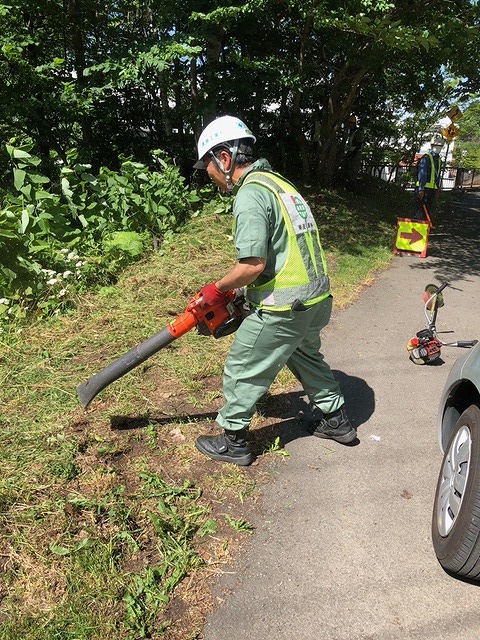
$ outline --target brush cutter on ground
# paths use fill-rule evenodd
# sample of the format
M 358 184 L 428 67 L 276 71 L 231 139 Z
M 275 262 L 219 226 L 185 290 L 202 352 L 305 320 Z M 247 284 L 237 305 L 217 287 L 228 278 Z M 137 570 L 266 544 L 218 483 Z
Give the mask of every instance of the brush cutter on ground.
M 433 284 L 428 284 L 422 296 L 424 304 L 424 311 L 427 322 L 426 328 L 416 333 L 415 337 L 411 338 L 407 343 L 407 349 L 409 353 L 410 360 L 416 364 L 422 365 L 432 363 L 440 357 L 442 346 L 470 348 L 477 344 L 478 340 L 467 340 L 451 342 L 444 342 L 438 337 L 438 333 L 454 333 L 450 331 L 436 332 L 436 322 L 438 309 L 444 306 L 444 300 L 442 292 L 448 285 L 448 283 L 444 283 L 438 287 Z
M 226 301 L 217 305 L 207 306 L 202 305 L 202 294 L 198 293 L 191 299 L 183 312 L 164 328 L 117 359 L 76 388 L 79 401 L 82 407 L 86 409 L 95 396 L 106 387 L 153 355 L 157 352 L 195 327 L 201 335 L 211 335 L 216 339 L 230 334 L 237 330 L 246 314 L 244 297 L 240 290 L 231 290 L 225 294 Z

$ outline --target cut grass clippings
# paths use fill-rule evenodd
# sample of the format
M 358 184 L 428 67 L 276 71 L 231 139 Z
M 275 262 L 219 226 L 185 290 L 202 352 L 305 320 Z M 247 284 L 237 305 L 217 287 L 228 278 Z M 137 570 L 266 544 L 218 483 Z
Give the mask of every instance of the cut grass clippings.
M 0 409 L 0 640 L 61 640 L 183 639 L 197 635 L 213 602 L 208 587 L 211 577 L 220 572 L 255 530 L 251 522 L 261 485 L 268 481 L 273 466 L 288 458 L 281 454 L 281 421 L 289 415 L 288 389 L 295 383 L 289 373 L 283 371 L 265 399 L 252 425 L 253 447 L 260 456 L 256 464 L 246 468 L 218 464 L 201 456 L 193 446 L 196 436 L 214 431 L 214 419 L 221 402 L 221 377 L 224 359 L 232 337 L 216 340 L 190 332 L 105 389 L 85 412 L 79 407 L 74 388 L 137 343 L 159 331 L 183 309 L 190 296 L 204 284 L 225 273 L 234 260 L 231 238 L 231 217 L 208 208 L 191 221 L 162 251 L 127 269 L 117 284 L 81 298 L 71 315 L 33 324 L 19 333 L 0 334 L 0 386 L 3 394 Z M 410 197 L 389 185 L 365 182 L 360 195 L 332 192 L 307 195 L 318 219 L 330 269 L 336 309 L 351 303 L 391 259 L 395 216 L 404 215 Z M 397 201 L 397 210 L 386 209 Z

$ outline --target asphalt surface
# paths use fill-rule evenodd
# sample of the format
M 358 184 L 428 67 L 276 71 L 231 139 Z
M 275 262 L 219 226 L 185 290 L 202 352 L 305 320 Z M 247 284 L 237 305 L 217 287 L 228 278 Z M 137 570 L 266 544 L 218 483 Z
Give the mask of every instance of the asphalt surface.
M 284 443 L 290 455 L 278 465 L 275 477 L 264 489 L 261 507 L 253 523 L 257 529 L 248 548 L 217 581 L 213 590 L 220 604 L 209 616 L 201 638 L 212 640 L 477 640 L 480 636 L 480 586 L 455 579 L 444 572 L 434 555 L 430 530 L 435 488 L 442 458 L 437 439 L 436 419 L 438 399 L 450 369 L 464 349 L 444 347 L 439 366 L 418 366 L 409 361 L 405 342 L 425 325 L 421 295 L 427 283 L 450 282 L 444 293 L 445 305 L 438 313 L 437 330 L 455 330 L 445 340 L 480 338 L 480 193 L 458 194 L 455 209 L 431 233 L 427 258 L 396 256 L 391 267 L 381 274 L 352 307 L 336 313 L 322 336 L 324 353 L 342 386 L 350 419 L 358 429 L 359 442 L 353 447 L 308 436 L 296 419 L 284 420 Z M 302 403 L 300 392 L 291 394 L 292 411 L 296 411 Z

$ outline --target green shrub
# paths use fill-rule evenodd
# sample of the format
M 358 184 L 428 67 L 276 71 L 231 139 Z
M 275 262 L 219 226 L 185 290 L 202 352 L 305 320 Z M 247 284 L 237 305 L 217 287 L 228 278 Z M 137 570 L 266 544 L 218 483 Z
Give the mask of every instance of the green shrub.
M 199 197 L 186 186 L 176 167 L 159 151 L 153 152 L 153 160 L 158 170 L 154 171 L 142 164 L 123 157 L 119 173 L 102 166 L 96 176 L 90 173 L 90 166 L 79 163 L 76 150 L 68 151 L 66 164 L 58 163 L 58 181 L 54 184 L 40 172 L 40 159 L 31 153 L 32 143 L 19 147 L 9 143 L 6 147 L 13 169 L 13 189 L 4 199 L 0 214 L 0 321 L 17 319 L 33 312 L 43 315 L 58 311 L 70 304 L 76 293 L 94 285 L 104 285 L 113 282 L 121 269 L 170 237 L 189 217 Z

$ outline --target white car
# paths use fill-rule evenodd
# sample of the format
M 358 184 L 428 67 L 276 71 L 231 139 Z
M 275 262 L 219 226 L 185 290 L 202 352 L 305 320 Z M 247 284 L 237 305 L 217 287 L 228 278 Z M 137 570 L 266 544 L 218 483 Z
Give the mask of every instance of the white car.
M 432 537 L 434 549 L 440 563 L 447 572 L 473 580 L 480 580 L 480 342 L 460 356 L 451 369 L 441 398 L 438 416 L 438 437 L 440 446 L 444 455 L 436 490 L 432 523 Z

